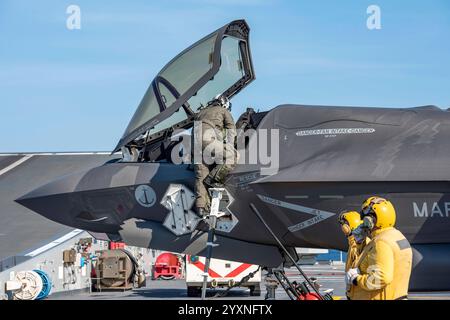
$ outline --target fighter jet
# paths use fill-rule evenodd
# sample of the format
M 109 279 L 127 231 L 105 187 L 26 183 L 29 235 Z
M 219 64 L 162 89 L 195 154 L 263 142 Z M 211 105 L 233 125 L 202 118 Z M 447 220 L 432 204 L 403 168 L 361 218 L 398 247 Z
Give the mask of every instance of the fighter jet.
M 307 247 L 346 250 L 347 244 L 336 219 L 341 210 L 358 210 L 367 197 L 375 195 L 385 197 L 392 201 L 397 211 L 397 225 L 414 247 L 414 264 L 410 290 L 450 290 L 450 113 L 434 106 L 428 106 L 404 109 L 297 105 L 279 105 L 269 111 L 259 112 L 249 109 L 239 118 L 237 125 L 246 135 L 244 147 L 239 150 L 243 161 L 227 177 L 221 207 L 228 217 L 218 222 L 213 257 L 275 267 L 287 260 L 278 244 L 249 205 L 254 206 L 286 248 Z M 113 152 L 122 152 L 123 160 L 110 162 L 90 170 L 62 177 L 23 196 L 16 202 L 54 221 L 76 228 L 87 230 L 100 239 L 123 241 L 130 245 L 205 256 L 207 226 L 194 210 L 194 172 L 190 163 L 174 161 L 173 156 L 182 154 L 190 139 L 182 139 L 193 126 L 196 113 L 218 95 L 231 99 L 255 79 L 249 43 L 249 25 L 243 20 L 235 20 L 211 33 L 179 54 L 164 67 L 153 80 L 124 133 Z M 280 157 L 271 159 L 270 152 L 259 154 L 254 162 L 250 161 L 252 148 L 265 140 L 274 155 L 277 151 Z

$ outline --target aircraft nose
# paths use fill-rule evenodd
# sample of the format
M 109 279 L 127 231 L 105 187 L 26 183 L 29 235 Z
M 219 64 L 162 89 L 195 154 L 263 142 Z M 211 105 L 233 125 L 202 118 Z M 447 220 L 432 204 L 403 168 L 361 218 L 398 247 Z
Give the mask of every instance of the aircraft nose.
M 37 213 L 53 221 L 69 226 L 86 230 L 102 232 L 115 232 L 118 227 L 129 212 L 131 208 L 128 194 L 123 185 L 115 184 L 112 172 L 111 167 L 103 166 L 65 176 L 36 189 L 16 200 L 20 204 Z
M 74 184 L 74 179 L 77 180 L 78 176 L 68 176 L 61 180 L 55 181 L 41 187 L 31 192 L 16 200 L 18 203 L 50 220 L 75 228 L 96 232 L 109 233 L 117 233 L 121 224 L 131 208 L 122 202 L 126 193 L 122 190 L 114 190 L 113 194 L 106 194 L 107 190 L 103 189 L 85 190 L 79 190 Z
M 78 183 L 82 179 L 82 174 L 76 174 L 67 176 L 42 186 L 30 192 L 15 200 L 16 202 L 29 209 L 51 220 L 67 225 L 75 227 L 71 218 L 70 212 L 71 206 L 71 196 L 75 190 Z
M 98 232 L 116 232 L 125 219 L 130 217 L 136 205 L 134 189 L 136 185 L 146 184 L 153 178 L 160 165 L 151 165 L 143 166 L 139 164 L 118 164 L 105 165 L 84 171 L 67 175 L 34 190 L 16 200 L 20 204 L 37 213 L 53 221 L 76 228 Z M 143 206 L 141 210 L 146 210 Z
M 160 164 L 114 163 L 94 168 L 86 171 L 65 176 L 36 189 L 16 200 L 20 204 L 37 213 L 53 221 L 76 228 L 97 232 L 116 232 L 125 220 L 136 216 L 158 221 L 164 219 L 168 209 L 161 205 L 160 201 L 170 182 L 176 178 L 179 183 L 189 184 L 192 179 L 193 172 L 189 171 L 184 167 L 177 168 L 172 165 L 161 166 Z M 142 189 L 148 189 L 153 192 L 140 193 Z

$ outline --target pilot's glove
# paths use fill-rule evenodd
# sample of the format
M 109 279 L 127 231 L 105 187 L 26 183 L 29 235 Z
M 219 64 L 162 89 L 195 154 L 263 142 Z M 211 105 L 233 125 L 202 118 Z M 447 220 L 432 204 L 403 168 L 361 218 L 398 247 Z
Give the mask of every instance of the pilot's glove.
M 360 273 L 359 269 L 357 268 L 353 268 L 348 270 L 345 277 L 345 281 L 347 285 L 352 285 L 354 281 Z

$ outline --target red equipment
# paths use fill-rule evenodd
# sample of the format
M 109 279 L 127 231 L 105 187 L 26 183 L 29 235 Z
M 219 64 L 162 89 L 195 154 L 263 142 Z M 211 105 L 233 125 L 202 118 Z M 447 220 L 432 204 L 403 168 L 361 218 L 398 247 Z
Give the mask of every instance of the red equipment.
M 182 278 L 182 272 L 181 263 L 178 257 L 174 254 L 165 252 L 159 255 L 156 260 L 153 270 L 153 278 L 155 280 L 160 278 L 166 280 L 178 279 Z
M 315 293 L 308 293 L 306 294 L 302 294 L 298 296 L 297 300 L 321 300 L 319 296 Z
M 322 300 L 322 299 L 319 295 L 314 292 L 310 291 L 306 284 L 306 281 L 302 283 L 298 284 L 294 280 L 293 285 L 296 290 L 296 294 L 297 298 L 298 301 L 311 300 Z M 317 279 L 313 278 L 311 278 L 313 285 L 317 285 Z
M 125 243 L 121 242 L 110 242 L 109 249 L 111 250 L 120 249 L 124 249 L 125 247 Z

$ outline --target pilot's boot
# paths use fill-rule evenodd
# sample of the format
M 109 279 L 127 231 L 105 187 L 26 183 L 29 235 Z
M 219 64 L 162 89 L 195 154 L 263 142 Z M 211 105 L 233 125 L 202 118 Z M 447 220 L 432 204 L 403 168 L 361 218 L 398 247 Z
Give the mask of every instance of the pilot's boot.
M 198 216 L 202 218 L 203 218 L 209 215 L 210 210 L 209 208 L 201 207 L 196 207 L 196 210 L 195 211 Z
M 207 213 L 206 212 L 205 208 L 197 208 L 196 212 L 198 215 L 198 216 L 202 217 L 206 216 Z
M 203 181 L 205 185 L 209 188 L 222 188 L 224 187 L 223 183 L 221 183 L 217 181 L 213 178 L 209 176 L 207 176 Z

